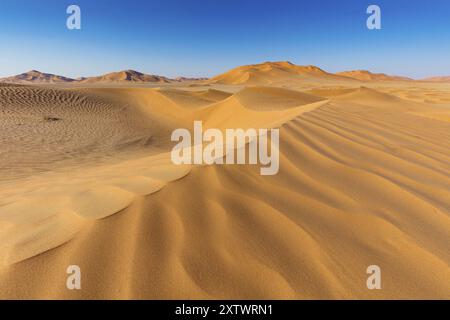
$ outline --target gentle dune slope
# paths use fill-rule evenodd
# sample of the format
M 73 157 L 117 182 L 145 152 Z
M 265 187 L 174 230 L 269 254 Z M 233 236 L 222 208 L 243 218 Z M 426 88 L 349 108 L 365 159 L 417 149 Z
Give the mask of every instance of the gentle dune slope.
M 391 94 L 385 93 L 372 89 L 364 87 L 361 87 L 348 93 L 341 95 L 336 96 L 335 99 L 338 101 L 347 103 L 352 104 L 356 103 L 361 105 L 374 106 L 378 108 L 386 109 L 386 111 L 390 111 L 394 109 L 401 111 L 406 111 L 410 110 L 419 109 L 423 110 L 424 106 L 401 98 L 397 96 Z
M 4 265 L 0 270 L 0 298 L 211 298 L 235 299 L 240 298 L 450 298 L 450 252 L 447 247 L 450 233 L 450 123 L 428 119 L 415 113 L 436 110 L 428 104 L 408 101 L 394 94 L 366 88 L 332 92 L 323 88 L 310 91 L 313 95 L 282 89 L 257 87 L 245 89 L 232 96 L 215 92 L 212 104 L 204 106 L 204 92 L 194 93 L 144 89 L 89 89 L 80 91 L 82 95 L 94 94 L 120 104 L 125 100 L 148 119 L 164 124 L 162 130 L 177 124 L 192 126 L 192 119 L 201 119 L 209 126 L 222 128 L 280 126 L 280 174 L 269 177 L 259 175 L 259 166 L 236 166 L 174 167 L 165 153 L 137 157 L 119 163 L 81 166 L 71 173 L 54 171 L 20 180 L 16 183 L 4 182 L 0 199 L 0 232 L 1 258 Z M 65 288 L 67 265 L 80 265 L 82 272 L 82 291 L 70 291 Z M 382 268 L 382 290 L 369 291 L 366 287 L 366 268 L 374 263 Z
M 323 98 L 291 90 L 279 88 L 265 87 L 248 87 L 233 96 L 242 104 L 252 109 L 263 111 L 286 109 L 319 101 L 324 100 Z
M 338 96 L 354 92 L 357 88 L 346 88 L 339 87 L 335 88 L 315 88 L 304 91 L 306 92 L 313 95 L 329 98 Z
M 191 120 L 202 120 L 205 128 L 217 128 L 223 130 L 230 128 L 270 128 L 277 127 L 297 116 L 316 108 L 326 103 L 326 99 L 286 89 L 263 87 L 255 87 L 251 88 L 247 88 L 226 99 L 194 112 Z
M 195 108 L 204 107 L 216 102 L 223 100 L 227 98 L 233 94 L 224 92 L 219 90 L 211 89 L 199 91 L 189 91 L 174 89 L 163 89 L 159 91 L 159 92 L 177 104 L 186 107 Z

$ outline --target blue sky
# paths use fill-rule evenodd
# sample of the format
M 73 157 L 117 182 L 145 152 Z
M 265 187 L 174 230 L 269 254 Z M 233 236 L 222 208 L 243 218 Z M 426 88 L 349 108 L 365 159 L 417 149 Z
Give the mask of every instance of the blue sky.
M 288 60 L 298 64 L 313 64 L 332 72 L 354 69 L 364 69 L 419 78 L 434 75 L 450 75 L 450 1 L 446 0 L 308 0 L 130 0 L 122 1 L 100 0 L 0 0 L 0 76 L 8 76 L 33 69 L 72 77 L 89 76 L 125 69 L 135 69 L 143 72 L 171 76 L 213 76 L 240 65 L 271 61 Z M 382 30 L 371 31 L 366 28 L 366 8 L 371 4 L 380 5 L 382 12 Z M 82 30 L 71 30 L 66 29 L 66 7 L 71 4 L 80 5 L 82 13 Z

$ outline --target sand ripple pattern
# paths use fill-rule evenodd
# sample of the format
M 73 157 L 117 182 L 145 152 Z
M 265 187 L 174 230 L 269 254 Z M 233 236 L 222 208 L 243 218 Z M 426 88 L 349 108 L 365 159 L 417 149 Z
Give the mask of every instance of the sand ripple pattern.
M 73 160 L 77 162 L 102 159 L 134 145 L 150 144 L 153 133 L 152 127 L 130 106 L 125 103 L 120 103 L 97 95 L 69 90 L 21 86 L 0 85 L 0 180 L 27 176 L 40 172 L 52 170 Z

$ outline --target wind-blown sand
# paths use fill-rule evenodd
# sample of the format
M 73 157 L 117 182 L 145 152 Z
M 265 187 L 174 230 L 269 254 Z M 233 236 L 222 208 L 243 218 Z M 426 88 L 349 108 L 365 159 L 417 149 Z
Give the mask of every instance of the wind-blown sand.
M 305 92 L 298 91 L 298 82 L 290 88 L 256 86 L 247 88 L 215 84 L 195 87 L 61 89 L 7 85 L 0 87 L 2 144 L 0 181 L 0 298 L 65 299 L 83 298 L 228 299 L 280 298 L 284 299 L 385 298 L 450 298 L 450 100 L 450 88 L 443 84 L 409 84 L 394 82 L 362 87 L 350 81 L 344 85 L 310 86 Z M 260 176 L 258 166 L 243 165 L 205 166 L 174 166 L 170 160 L 170 132 L 177 127 L 192 128 L 193 120 L 202 120 L 206 127 L 229 128 L 280 127 L 280 172 L 274 176 Z M 82 290 L 66 290 L 66 267 L 75 264 L 82 269 Z M 374 263 L 382 269 L 382 290 L 368 290 L 366 268 Z M 336 81 L 327 75 L 326 81 Z

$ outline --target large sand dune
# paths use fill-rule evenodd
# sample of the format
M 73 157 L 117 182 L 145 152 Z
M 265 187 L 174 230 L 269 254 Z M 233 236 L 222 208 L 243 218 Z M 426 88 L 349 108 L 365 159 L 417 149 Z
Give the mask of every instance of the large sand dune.
M 369 71 L 365 70 L 354 70 L 352 71 L 347 71 L 336 73 L 336 75 L 338 75 L 348 77 L 359 80 L 366 81 L 374 81 L 372 80 L 379 81 L 411 81 L 412 79 L 407 77 L 387 75 L 383 73 L 373 73 Z
M 450 133 L 448 87 L 415 84 L 414 88 L 401 82 L 361 88 L 355 80 L 344 79 L 337 85 L 339 77 L 314 69 L 301 70 L 278 64 L 266 69 L 238 70 L 203 87 L 119 88 L 92 88 L 60 89 L 20 86 L 0 87 L 2 143 L 0 181 L 0 298 L 178 298 L 253 298 L 450 298 L 450 215 Z M 174 166 L 170 159 L 170 132 L 177 127 L 192 128 L 193 120 L 202 120 L 207 128 L 280 128 L 280 173 L 274 176 L 261 176 L 257 165 Z M 366 286 L 366 267 L 374 264 L 382 268 L 383 290 L 369 291 Z M 82 290 L 66 290 L 66 267 L 75 264 L 82 269 Z M 286 72 L 296 72 L 292 87 L 298 89 L 298 79 L 311 74 L 307 92 L 288 89 Z M 224 89 L 227 84 L 251 83 L 256 72 L 259 86 Z M 315 84 L 321 76 L 325 81 L 320 85 Z M 265 81 L 267 74 L 277 81 Z
M 218 76 L 214 77 L 209 80 L 210 83 L 215 83 L 233 85 L 264 85 L 291 86 L 295 84 L 300 85 L 306 83 L 336 83 L 340 82 L 349 83 L 354 83 L 355 79 L 329 73 L 315 66 L 301 66 L 293 64 L 287 61 L 280 62 L 269 62 L 253 65 L 249 65 L 238 67 Z

